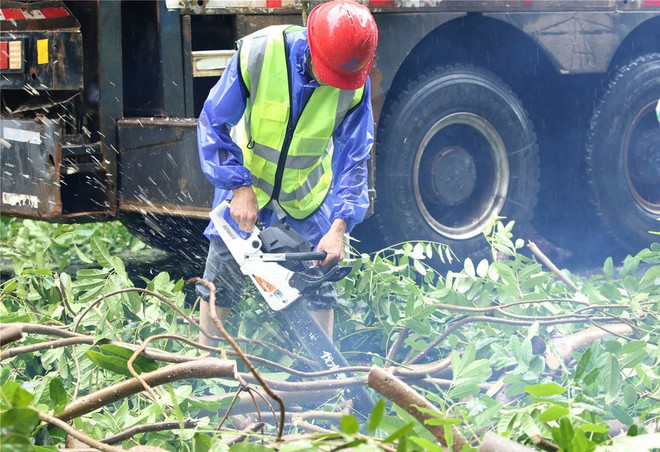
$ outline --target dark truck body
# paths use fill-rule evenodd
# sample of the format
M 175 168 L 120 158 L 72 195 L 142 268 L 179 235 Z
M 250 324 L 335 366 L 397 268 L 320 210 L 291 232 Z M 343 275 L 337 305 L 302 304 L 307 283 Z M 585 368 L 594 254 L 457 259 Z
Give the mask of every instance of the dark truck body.
M 584 250 L 633 252 L 653 240 L 648 233 L 659 214 L 659 136 L 648 122 L 649 102 L 643 101 L 632 112 L 620 105 L 625 137 L 620 159 L 599 158 L 598 132 L 612 102 L 622 102 L 614 91 L 638 78 L 639 66 L 660 78 L 660 0 L 501 1 L 373 1 L 365 2 L 372 10 L 379 27 L 379 48 L 371 74 L 376 140 L 369 173 L 374 215 L 354 231 L 366 247 L 422 238 L 449 243 L 461 257 L 482 255 L 489 248 L 480 233 L 495 214 L 518 221 L 522 235 L 546 238 L 550 251 L 579 245 Z M 49 1 L 2 1 L 0 39 L 8 55 L 10 42 L 21 41 L 23 65 L 12 69 L 4 59 L 0 87 L 2 91 L 2 214 L 62 223 L 119 219 L 146 242 L 201 258 L 207 243 L 200 233 L 206 225 L 214 189 L 201 173 L 196 146 L 196 121 L 206 96 L 233 51 L 235 40 L 264 26 L 281 23 L 301 24 L 314 2 L 266 0 L 244 1 L 205 0 L 131 1 Z M 615 189 L 626 193 L 607 206 L 607 179 L 621 179 Z M 648 91 L 660 98 L 660 85 L 652 83 Z

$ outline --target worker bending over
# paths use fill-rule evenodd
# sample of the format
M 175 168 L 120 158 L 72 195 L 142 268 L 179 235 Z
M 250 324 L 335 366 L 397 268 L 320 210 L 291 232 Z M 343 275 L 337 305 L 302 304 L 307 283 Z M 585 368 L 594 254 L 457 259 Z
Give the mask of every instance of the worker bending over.
M 367 190 L 367 162 L 373 142 L 373 121 L 368 74 L 373 62 L 378 36 L 376 24 L 367 7 L 348 0 L 334 0 L 317 6 L 310 12 L 306 28 L 295 26 L 270 26 L 237 41 L 237 51 L 219 81 L 211 90 L 198 120 L 198 148 L 203 173 L 215 187 L 213 208 L 226 199 L 231 199 L 230 210 L 236 228 L 250 233 L 258 220 L 269 227 L 282 215 L 291 227 L 328 256 L 319 265 L 332 266 L 343 259 L 343 235 L 363 220 L 369 204 Z M 213 282 L 216 288 L 216 312 L 221 321 L 228 317 L 231 307 L 239 302 L 244 286 L 244 277 L 211 222 L 204 232 L 211 241 L 203 278 Z M 324 283 L 314 296 L 306 297 L 310 312 L 332 339 L 337 294 L 330 283 Z M 209 289 L 198 282 L 196 289 L 202 300 L 200 306 L 200 325 L 215 336 L 218 332 L 209 316 Z M 213 342 L 200 335 L 200 342 L 209 344 Z

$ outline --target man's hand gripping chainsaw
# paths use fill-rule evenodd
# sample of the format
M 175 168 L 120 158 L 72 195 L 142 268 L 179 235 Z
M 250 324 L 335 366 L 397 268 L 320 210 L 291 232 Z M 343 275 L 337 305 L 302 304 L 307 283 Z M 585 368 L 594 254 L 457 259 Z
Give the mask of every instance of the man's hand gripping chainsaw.
M 338 281 L 350 273 L 350 267 L 334 266 L 327 270 L 312 266 L 310 262 L 325 259 L 326 252 L 312 252 L 310 244 L 286 224 L 282 223 L 263 229 L 256 228 L 247 238 L 241 237 L 226 220 L 225 215 L 229 208 L 229 201 L 224 201 L 210 213 L 211 219 L 223 241 L 240 267 L 243 274 L 251 278 L 270 307 L 276 311 L 284 309 L 305 294 L 313 290 L 325 281 Z

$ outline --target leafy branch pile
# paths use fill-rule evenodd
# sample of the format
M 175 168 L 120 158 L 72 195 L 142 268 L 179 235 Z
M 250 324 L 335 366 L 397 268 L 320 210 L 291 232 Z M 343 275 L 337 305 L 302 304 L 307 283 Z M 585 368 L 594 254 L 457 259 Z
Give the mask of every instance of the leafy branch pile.
M 341 349 L 353 367 L 317 372 L 283 324 L 248 287 L 238 313 L 225 325 L 228 337 L 235 339 L 245 361 L 223 341 L 219 350 L 197 345 L 196 306 L 186 302 L 191 286 L 163 272 L 136 288 L 118 255 L 122 248 L 142 246 L 114 224 L 107 227 L 107 236 L 93 226 L 61 229 L 32 222 L 10 223 L 3 219 L 1 255 L 13 257 L 15 275 L 2 283 L 0 311 L 1 364 L 0 437 L 3 450 L 50 450 L 91 446 L 101 450 L 122 450 L 145 445 L 173 451 L 239 450 L 425 450 L 488 450 L 496 442 L 501 450 L 642 450 L 660 446 L 658 430 L 660 388 L 657 308 L 660 303 L 660 246 L 655 245 L 625 259 L 619 268 L 608 258 L 601 274 L 583 277 L 565 271 L 547 271 L 523 239 L 512 239 L 512 224 L 497 223 L 487 236 L 496 259 L 462 263 L 460 269 L 438 273 L 428 263 L 454 259 L 448 247 L 433 243 L 405 243 L 371 255 L 356 255 L 350 262 L 355 271 L 339 285 L 343 301 L 336 322 Z M 346 412 L 350 405 L 337 394 L 350 385 L 368 385 L 378 403 L 368 419 Z M 263 390 L 274 390 L 286 407 L 283 417 Z M 72 263 L 84 267 L 70 274 L 65 271 Z M 257 384 L 251 365 L 264 384 Z M 76 446 L 75 437 L 88 445 Z

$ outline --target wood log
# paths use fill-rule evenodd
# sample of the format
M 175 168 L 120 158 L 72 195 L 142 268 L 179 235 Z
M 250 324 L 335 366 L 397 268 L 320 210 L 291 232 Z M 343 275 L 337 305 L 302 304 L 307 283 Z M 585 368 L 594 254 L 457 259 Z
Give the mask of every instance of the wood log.
M 377 367 L 373 367 L 369 373 L 367 379 L 368 385 L 408 412 L 424 426 L 428 430 L 432 433 L 443 447 L 447 447 L 444 428 L 442 425 L 429 425 L 424 422 L 435 417 L 432 414 L 421 411 L 418 407 L 437 412 L 439 416 L 444 416 L 441 412 L 423 396 L 417 392 L 411 387 L 384 369 Z M 453 445 L 452 450 L 459 452 L 467 442 L 465 438 L 456 426 L 452 426 L 453 440 Z

